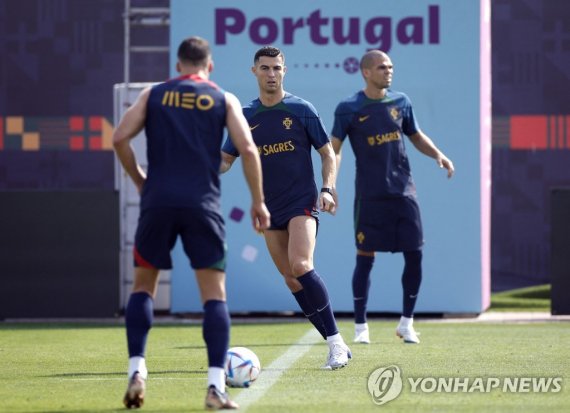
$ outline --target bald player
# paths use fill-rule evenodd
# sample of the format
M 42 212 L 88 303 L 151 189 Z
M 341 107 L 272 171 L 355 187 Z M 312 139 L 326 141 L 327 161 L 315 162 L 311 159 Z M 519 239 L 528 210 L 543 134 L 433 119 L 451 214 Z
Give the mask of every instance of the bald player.
M 423 233 L 419 207 L 404 140 L 404 134 L 420 152 L 434 159 L 439 167 L 446 168 L 448 179 L 455 173 L 453 163 L 437 148 L 433 142 L 418 126 L 410 99 L 404 94 L 390 89 L 394 68 L 390 56 L 378 50 L 371 50 L 362 57 L 360 67 L 365 83 L 364 89 L 341 101 L 336 108 L 331 141 L 337 160 L 337 169 L 340 168 L 342 144 L 348 135 L 356 160 L 356 182 L 354 206 L 354 231 L 357 253 L 352 282 L 355 317 L 355 342 L 369 344 L 370 340 L 366 316 L 366 309 L 370 284 L 370 276 L 376 251 L 403 253 L 405 263 L 402 276 L 403 296 L 403 311 L 395 333 L 407 343 L 420 343 L 418 335 L 413 326 L 413 316 L 422 278 L 422 257 Z

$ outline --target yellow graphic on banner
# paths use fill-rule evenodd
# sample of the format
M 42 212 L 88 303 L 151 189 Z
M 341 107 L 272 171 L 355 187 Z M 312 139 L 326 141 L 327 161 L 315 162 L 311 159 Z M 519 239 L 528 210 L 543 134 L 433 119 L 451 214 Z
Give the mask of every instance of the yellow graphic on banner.
M 113 150 L 112 138 L 114 129 L 112 123 L 103 116 L 93 115 L 91 116 L 49 117 L 34 117 L 14 116 L 0 117 L 0 151 L 17 150 L 26 151 L 55 150 L 90 151 Z
M 22 149 L 27 150 L 39 150 L 40 148 L 40 134 L 37 132 L 28 132 L 22 134 Z
M 11 117 L 6 117 L 6 133 L 9 134 L 22 134 L 24 131 L 24 126 L 23 117 L 19 117 L 9 116 Z

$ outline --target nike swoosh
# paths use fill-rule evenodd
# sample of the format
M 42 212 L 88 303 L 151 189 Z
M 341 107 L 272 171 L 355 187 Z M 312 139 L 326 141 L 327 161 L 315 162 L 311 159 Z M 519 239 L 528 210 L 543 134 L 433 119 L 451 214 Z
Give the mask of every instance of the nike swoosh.
M 368 119 L 370 115 L 365 115 L 367 116 L 360 116 L 359 118 L 359 122 L 363 122 Z
M 252 131 L 258 127 L 259 126 L 261 125 L 259 124 L 258 124 L 254 126 L 250 126 L 250 131 Z

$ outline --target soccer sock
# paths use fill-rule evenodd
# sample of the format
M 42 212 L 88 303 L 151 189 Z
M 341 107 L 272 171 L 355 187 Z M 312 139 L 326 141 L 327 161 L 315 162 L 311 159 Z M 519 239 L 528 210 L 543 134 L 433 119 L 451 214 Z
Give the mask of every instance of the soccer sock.
M 402 315 L 399 322 L 399 326 L 405 328 L 407 328 L 413 326 L 413 318 L 410 318 L 403 316 Z
M 340 343 L 344 344 L 344 341 L 340 333 L 336 333 L 336 334 L 329 336 L 326 339 L 329 346 L 330 347 L 332 347 L 333 344 Z
M 146 380 L 148 376 L 148 372 L 145 361 L 144 357 L 136 356 L 129 358 L 128 378 L 130 379 L 137 371 L 142 377 L 142 378 Z
M 364 331 L 368 330 L 368 324 L 366 323 L 355 323 L 355 333 L 358 334 Z
M 338 329 L 330 303 L 328 292 L 324 283 L 320 276 L 313 269 L 297 278 L 302 285 L 306 295 L 307 301 L 312 307 L 316 309 L 319 316 L 323 324 L 326 336 L 332 336 L 338 333 Z
M 298 303 L 304 314 L 319 332 L 324 339 L 326 339 L 326 332 L 322 321 L 317 311 L 308 303 L 304 289 L 293 293 L 292 293 L 294 297 Z
M 416 251 L 412 251 L 404 252 L 405 265 L 402 277 L 403 295 L 403 317 L 412 318 L 422 278 L 422 268 L 421 264 L 422 258 L 422 253 L 421 249 Z
M 208 367 L 208 376 L 207 378 L 208 386 L 213 385 L 219 390 L 223 393 L 225 390 L 225 373 L 224 368 L 216 367 Z
M 153 298 L 146 292 L 131 293 L 125 312 L 125 319 L 127 339 L 129 358 L 139 357 L 144 359 L 147 339 L 149 331 L 152 325 L 153 317 Z M 138 371 L 144 376 L 143 371 Z M 133 362 L 134 366 L 139 362 Z M 129 370 L 129 376 L 132 374 Z
M 230 319 L 226 302 L 218 300 L 209 300 L 204 304 L 203 333 L 203 338 L 206 344 L 208 356 L 208 366 L 223 368 L 229 343 L 230 333 Z M 222 391 L 224 390 L 216 386 Z
M 366 309 L 370 284 L 370 275 L 374 261 L 374 257 L 372 256 L 357 255 L 356 260 L 356 264 L 353 275 L 352 282 L 354 305 L 355 324 L 361 324 L 366 322 Z

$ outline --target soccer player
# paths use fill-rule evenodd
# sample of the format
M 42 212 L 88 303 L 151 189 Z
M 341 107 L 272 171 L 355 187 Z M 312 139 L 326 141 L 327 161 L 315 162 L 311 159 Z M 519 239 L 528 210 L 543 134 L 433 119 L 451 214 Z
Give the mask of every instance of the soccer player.
M 243 167 L 252 197 L 251 215 L 256 232 L 269 226 L 269 214 L 264 202 L 259 155 L 237 98 L 208 80 L 213 64 L 208 41 L 198 37 L 191 37 L 181 42 L 178 51 L 177 69 L 181 76 L 142 91 L 136 102 L 126 112 L 114 133 L 113 139 L 115 151 L 125 170 L 141 193 L 140 214 L 135 240 L 134 256 L 135 270 L 133 290 L 128 302 L 125 316 L 129 357 L 128 388 L 124 398 L 126 408 L 139 407 L 143 404 L 147 369 L 144 356 L 147 338 L 153 319 L 153 300 L 157 287 L 160 269 L 172 268 L 170 252 L 179 236 L 196 275 L 204 310 L 203 334 L 208 356 L 208 390 L 205 403 L 207 409 L 236 409 L 238 405 L 230 400 L 225 391 L 224 363 L 229 342 L 230 320 L 226 302 L 225 279 L 225 228 L 220 209 L 220 181 L 219 177 L 220 151 L 223 139 L 224 127 L 228 128 L 234 145 L 243 157 Z M 129 142 L 144 128 L 147 139 L 148 177 L 138 164 Z
M 340 167 L 342 143 L 348 134 L 356 161 L 356 183 L 354 207 L 355 237 L 357 252 L 352 282 L 355 317 L 355 342 L 370 343 L 366 314 L 366 309 L 370 284 L 370 274 L 374 261 L 375 251 L 388 252 L 403 252 L 405 263 L 402 277 L 403 295 L 403 312 L 395 333 L 407 343 L 420 343 L 419 338 L 413 326 L 413 314 L 422 278 L 422 256 L 423 232 L 416 192 L 405 147 L 404 135 L 408 136 L 413 145 L 423 154 L 435 159 L 440 168 L 446 168 L 449 179 L 454 173 L 453 163 L 439 150 L 428 136 L 421 131 L 416 121 L 410 100 L 405 94 L 389 89 L 392 81 L 393 65 L 388 55 L 378 50 L 371 50 L 362 57 L 360 65 L 366 88 L 339 103 L 336 109 L 331 141 L 337 158 L 337 168 Z
M 283 82 L 286 71 L 284 54 L 278 48 L 267 46 L 256 51 L 252 71 L 258 81 L 259 97 L 247 105 L 243 110 L 260 154 L 264 179 L 264 191 L 268 208 L 272 215 L 270 228 L 264 232 L 266 244 L 274 263 L 305 314 L 329 344 L 329 355 L 324 369 L 335 369 L 345 366 L 352 355 L 339 333 L 325 284 L 314 268 L 313 259 L 318 223 L 318 209 L 334 214 L 336 209 L 336 195 L 333 189 L 336 178 L 335 156 L 321 120 L 315 109 L 309 102 L 284 91 Z M 221 172 L 228 171 L 238 154 L 231 140 L 227 139 L 223 147 Z M 318 194 L 315 182 L 311 155 L 311 147 L 315 148 L 321 156 L 323 186 Z

